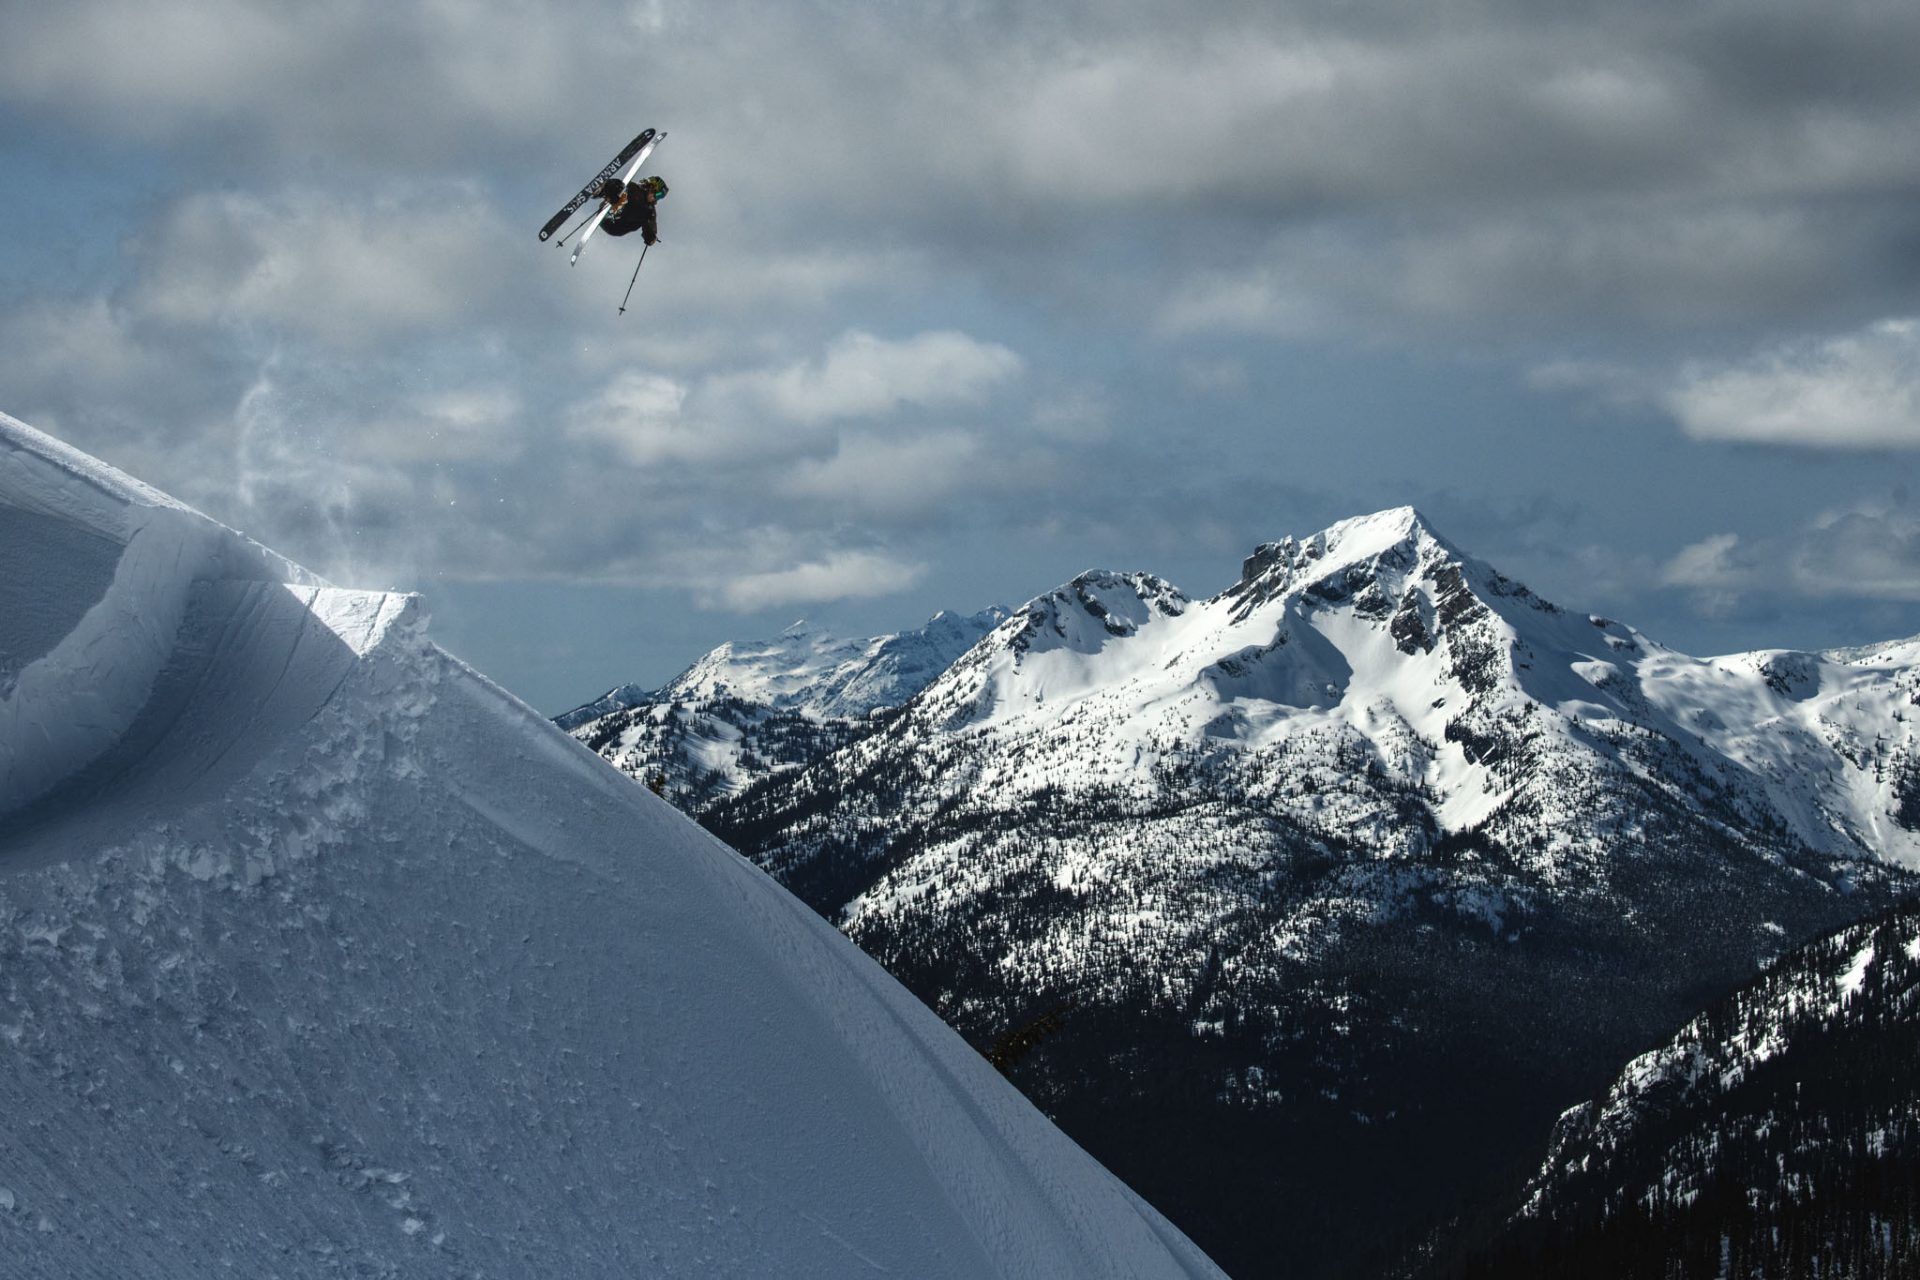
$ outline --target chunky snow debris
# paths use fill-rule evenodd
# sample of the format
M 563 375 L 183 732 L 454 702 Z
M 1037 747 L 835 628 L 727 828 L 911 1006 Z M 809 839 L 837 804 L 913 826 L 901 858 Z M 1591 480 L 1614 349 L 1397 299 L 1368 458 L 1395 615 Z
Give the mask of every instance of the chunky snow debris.
M 0 1115 L 0 1268 L 9 1276 L 140 1275 L 1218 1275 L 1192 1245 L 1037 1114 L 990 1066 L 845 940 L 749 865 L 428 640 L 417 599 L 335 589 L 196 513 L 0 415 Z

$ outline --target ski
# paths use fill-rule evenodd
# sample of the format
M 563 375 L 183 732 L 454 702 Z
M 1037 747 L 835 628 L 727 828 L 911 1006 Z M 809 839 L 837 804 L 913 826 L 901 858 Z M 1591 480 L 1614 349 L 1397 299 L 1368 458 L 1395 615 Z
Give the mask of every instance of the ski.
M 631 181 L 657 144 L 667 136 L 663 131 L 650 138 L 628 161 L 618 175 L 623 183 Z M 576 264 L 582 252 L 608 211 L 608 207 L 604 204 L 592 216 L 581 231 L 570 256 L 570 265 Z
M 656 131 L 649 127 L 638 135 L 581 190 L 570 202 L 551 218 L 539 232 L 538 239 L 544 242 L 579 208 L 590 198 L 604 180 L 614 175 L 655 139 Z

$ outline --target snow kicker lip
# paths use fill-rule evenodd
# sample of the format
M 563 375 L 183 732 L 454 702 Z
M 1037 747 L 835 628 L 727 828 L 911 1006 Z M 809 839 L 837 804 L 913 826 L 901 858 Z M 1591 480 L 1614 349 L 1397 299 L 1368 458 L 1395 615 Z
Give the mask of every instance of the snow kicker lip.
M 83 760 L 76 751 L 63 762 L 67 769 L 7 815 L 0 841 L 0 858 L 13 865 L 58 857 L 61 851 L 112 846 L 146 816 L 217 797 L 303 726 L 333 695 L 359 658 L 357 650 L 312 609 L 314 589 L 257 582 L 196 582 L 187 591 L 186 607 L 166 656 L 154 672 L 148 694 L 109 742 L 87 741 L 98 750 Z
M 13 420 L 0 418 L 0 655 L 0 858 L 17 865 L 30 848 L 95 848 L 109 838 L 107 812 L 123 827 L 168 804 L 205 795 L 254 764 L 323 705 L 388 623 L 415 611 L 409 597 L 335 590 L 213 520 L 140 486 Z

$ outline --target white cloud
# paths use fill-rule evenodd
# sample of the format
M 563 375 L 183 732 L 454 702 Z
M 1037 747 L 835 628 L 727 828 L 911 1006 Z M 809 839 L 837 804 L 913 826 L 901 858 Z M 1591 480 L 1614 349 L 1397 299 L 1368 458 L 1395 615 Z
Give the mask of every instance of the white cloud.
M 570 438 L 600 440 L 614 447 L 626 462 L 641 468 L 671 461 L 700 463 L 724 459 L 735 443 L 689 419 L 683 412 L 689 393 L 688 386 L 665 376 L 630 370 L 616 376 L 596 397 L 568 411 L 565 431 Z
M 1753 564 L 1735 556 L 1742 542 L 1737 534 L 1727 533 L 1711 536 L 1681 550 L 1663 568 L 1660 579 L 1664 585 L 1692 587 L 1736 587 L 1746 585 L 1753 577 Z
M 1737 364 L 1689 364 L 1662 402 L 1689 435 L 1703 439 L 1844 448 L 1920 448 L 1920 320 L 1888 319 L 1856 333 L 1775 347 Z
M 1225 271 L 1207 270 L 1186 281 L 1170 295 L 1157 318 L 1162 332 L 1178 337 L 1206 334 L 1260 334 L 1286 338 L 1306 336 L 1335 328 L 1337 307 L 1310 282 L 1298 277 L 1287 261 L 1270 261 L 1265 264 Z
M 38 298 L 10 312 L 0 313 L 0 347 L 5 350 L 13 395 L 82 382 L 122 393 L 135 386 L 151 387 L 165 378 L 167 362 L 161 354 L 143 345 L 129 329 L 128 317 L 98 297 L 69 299 Z
M 878 552 L 844 551 L 786 568 L 738 575 L 723 583 L 710 603 L 741 612 L 786 605 L 823 603 L 845 599 L 878 597 L 908 588 L 926 572 L 923 565 L 903 562 Z
M 977 406 L 1023 371 L 1023 360 L 1008 348 L 954 331 L 927 332 L 894 341 L 854 329 L 835 339 L 821 360 L 796 363 L 781 368 L 734 375 L 710 388 L 713 394 L 746 401 L 784 419 L 804 424 L 884 416 L 907 406 L 930 410 Z
M 1807 594 L 1820 597 L 1849 596 L 1908 601 L 1920 600 L 1920 518 L 1910 513 L 1863 506 L 1851 511 L 1823 514 L 1803 536 L 1794 556 L 1793 572 L 1796 585 Z
M 397 413 L 372 417 L 351 431 L 356 455 L 363 461 L 394 463 L 435 463 L 456 460 L 508 460 L 526 445 L 523 398 L 512 388 L 495 384 L 478 384 L 415 395 L 397 407 Z
M 990 486 L 999 473 L 976 431 L 948 425 L 899 436 L 887 420 L 904 410 L 955 411 L 979 407 L 1024 369 L 1021 360 L 1007 348 L 947 330 L 892 341 L 854 330 L 832 341 L 819 358 L 722 371 L 684 380 L 632 368 L 617 373 L 594 395 L 565 412 L 567 436 L 610 444 L 624 462 L 641 469 L 680 463 L 762 486 L 764 492 L 814 503 L 841 503 L 866 515 L 893 518 L 924 513 L 927 503 L 964 486 Z
M 983 447 L 978 437 L 959 431 L 935 431 L 898 440 L 860 432 L 843 436 L 834 455 L 823 459 L 803 459 L 776 481 L 778 490 L 789 495 L 895 519 L 926 512 L 954 494 L 979 486 L 983 479 Z

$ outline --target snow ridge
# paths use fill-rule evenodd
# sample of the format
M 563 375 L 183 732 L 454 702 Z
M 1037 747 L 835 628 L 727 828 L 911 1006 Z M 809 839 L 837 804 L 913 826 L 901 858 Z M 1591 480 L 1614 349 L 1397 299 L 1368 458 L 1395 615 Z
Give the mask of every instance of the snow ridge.
M 1218 1276 L 1204 1255 L 1036 1113 L 987 1063 L 847 942 L 748 864 L 431 642 L 415 597 L 334 589 L 151 491 L 0 418 L 0 528 L 0 584 L 35 620 L 7 626 L 9 790 L 0 811 L 0 1110 L 12 1119 L 0 1172 L 0 1250 L 10 1276 L 133 1275 L 614 1275 Z
M 726 643 L 709 652 L 656 693 L 642 694 L 619 706 L 604 706 L 622 690 L 555 719 L 557 723 L 630 776 L 661 787 L 663 794 L 690 811 L 737 792 L 759 778 L 814 758 L 854 735 L 866 718 L 906 701 L 1008 616 L 997 606 L 966 616 L 942 610 L 917 630 L 851 641 L 797 622 L 772 641 Z

